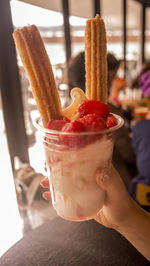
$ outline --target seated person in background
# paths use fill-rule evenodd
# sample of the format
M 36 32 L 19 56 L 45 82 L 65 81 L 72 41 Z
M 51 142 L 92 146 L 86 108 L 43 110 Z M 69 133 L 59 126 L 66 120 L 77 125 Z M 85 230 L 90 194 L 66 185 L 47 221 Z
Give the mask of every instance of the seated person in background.
M 113 157 L 113 163 L 115 167 L 124 180 L 125 186 L 126 184 L 127 188 L 132 178 L 137 174 L 135 157 L 131 144 L 131 140 L 130 140 L 128 128 L 127 129 L 124 125 L 119 131 L 115 145 Z M 85 92 L 85 65 L 84 52 L 80 52 L 75 58 L 71 59 L 68 72 L 69 72 L 68 79 L 69 77 L 69 84 L 71 88 L 75 87 L 79 87 L 80 88 Z M 108 91 L 111 91 L 111 84 L 115 77 L 119 66 L 119 62 L 115 57 L 115 56 L 109 53 L 107 55 L 108 77 Z M 123 117 L 124 117 L 124 115 L 123 110 L 122 110 L 120 105 L 118 106 L 113 105 L 113 104 L 108 102 L 111 112 L 119 115 Z M 123 80 L 119 80 L 119 84 L 121 84 L 121 88 L 119 86 L 117 82 L 117 86 L 113 85 L 114 91 L 116 90 L 116 86 L 118 91 L 123 87 L 125 83 L 125 81 Z M 109 98 L 108 96 L 108 100 L 109 102 Z M 111 92 L 108 94 L 110 95 Z
M 131 90 L 135 90 L 135 96 L 130 98 L 125 99 L 122 103 L 124 109 L 129 110 L 130 110 L 130 116 L 128 111 L 127 113 L 126 111 L 125 115 L 128 116 L 128 123 L 130 128 L 138 121 L 145 117 L 146 112 L 147 114 L 147 109 L 150 108 L 150 103 L 149 98 L 150 96 L 150 92 L 146 94 L 146 90 L 149 90 L 149 84 L 148 84 L 150 77 L 149 73 L 150 69 L 150 62 L 144 64 L 139 72 L 134 79 L 130 82 L 129 87 Z M 137 98 L 136 96 L 137 94 Z
M 123 117 L 125 121 L 125 126 L 124 126 L 120 129 L 116 139 L 113 156 L 113 164 L 120 174 L 124 179 L 126 186 L 128 186 L 131 180 L 137 173 L 136 161 L 134 153 L 131 144 L 131 140 L 129 136 L 130 131 L 128 127 L 127 126 L 131 117 L 130 118 L 130 113 L 124 111 L 121 106 L 119 100 L 118 102 L 118 97 L 120 90 L 122 90 L 126 87 L 126 83 L 125 79 L 117 77 L 117 73 L 120 65 L 120 61 L 116 59 L 116 58 L 113 54 L 109 53 L 107 55 L 108 77 L 108 102 L 111 112 L 119 115 Z
M 107 55 L 107 59 L 108 75 L 108 90 L 110 93 L 110 87 L 111 89 L 112 82 L 116 77 L 118 69 L 119 69 L 120 61 L 116 59 L 116 58 L 113 54 L 109 53 Z
M 124 78 L 121 78 L 117 76 L 117 73 L 119 70 L 120 65 L 121 61 L 116 59 L 116 58 L 113 54 L 109 53 L 107 55 L 108 76 L 108 91 L 109 99 L 108 99 L 112 104 L 116 106 L 120 105 L 119 100 L 118 102 L 118 97 L 120 90 L 123 90 L 126 86 L 126 82 Z
M 134 179 L 132 180 L 129 188 L 129 192 L 132 197 L 146 210 L 150 213 L 150 113 L 148 113 L 146 117 L 146 119 L 140 121 L 135 124 L 132 129 L 132 140 L 133 146 L 136 156 L 138 171 L 138 173 Z M 139 84 L 141 89 L 146 97 L 150 97 L 150 69 L 143 74 L 139 77 Z
M 127 85 L 125 79 L 120 77 L 119 78 L 117 73 L 118 73 L 120 68 L 121 60 L 117 60 L 115 56 L 113 54 L 109 53 L 107 55 L 108 77 L 108 102 L 110 106 L 111 110 L 111 112 L 116 113 L 119 115 L 121 115 L 124 117 L 126 126 L 130 127 L 130 121 L 131 121 L 133 117 L 131 112 L 129 108 L 129 110 L 126 110 L 122 109 L 121 103 L 119 99 L 118 98 L 120 91 L 125 89 Z
M 129 192 L 133 199 L 137 201 L 143 208 L 149 212 L 150 212 L 150 119 L 146 119 L 139 122 L 133 127 L 132 132 L 133 136 L 132 137 L 133 147 L 135 152 L 137 163 L 138 170 L 138 174 L 136 176 L 131 182 L 129 188 Z

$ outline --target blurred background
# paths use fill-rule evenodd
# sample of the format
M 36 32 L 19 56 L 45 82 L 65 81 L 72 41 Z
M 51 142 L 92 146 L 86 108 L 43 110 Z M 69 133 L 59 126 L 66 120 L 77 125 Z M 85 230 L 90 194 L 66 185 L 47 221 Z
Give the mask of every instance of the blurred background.
M 14 29 L 25 26 L 35 24 L 38 28 L 44 41 L 46 49 L 51 61 L 56 81 L 59 91 L 63 108 L 68 105 L 69 93 L 69 84 L 67 80 L 67 76 L 70 59 L 75 57 L 84 50 L 84 33 L 86 20 L 93 17 L 97 14 L 101 14 L 105 22 L 107 35 L 107 51 L 115 56 L 117 60 L 123 62 L 119 69 L 118 76 L 126 79 L 127 85 L 136 77 L 143 64 L 150 61 L 150 1 L 143 0 L 139 1 L 131 0 L 84 0 L 80 1 L 70 0 L 30 0 L 24 1 L 10 0 L 1 0 L 0 3 L 0 171 L 1 175 L 0 180 L 0 209 L 1 213 L 0 226 L 1 243 L 0 244 L 0 256 L 26 233 L 44 222 L 48 219 L 53 219 L 56 215 L 51 205 L 42 199 L 42 191 L 38 184 L 46 174 L 44 166 L 44 156 L 41 144 L 37 141 L 38 135 L 33 123 L 38 114 L 31 90 L 29 82 L 19 57 L 15 49 L 12 37 L 12 33 Z M 126 92 L 119 97 L 130 98 L 128 99 L 142 98 L 142 94 L 133 94 L 128 85 Z M 36 189 L 28 191 L 32 181 Z

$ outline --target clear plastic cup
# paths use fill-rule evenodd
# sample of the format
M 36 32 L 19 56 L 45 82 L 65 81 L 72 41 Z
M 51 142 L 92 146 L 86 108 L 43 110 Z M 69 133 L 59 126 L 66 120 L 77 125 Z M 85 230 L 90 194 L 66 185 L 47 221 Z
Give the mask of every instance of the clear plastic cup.
M 123 124 L 123 119 L 117 115 L 113 115 L 117 118 L 117 125 L 111 128 L 97 132 L 70 133 L 57 131 L 43 128 L 39 119 L 36 120 L 36 126 L 42 135 L 42 139 L 44 147 L 51 194 L 53 207 L 54 207 L 58 215 L 65 219 L 73 221 L 82 221 L 92 219 L 100 211 L 103 206 L 106 192 L 99 187 L 96 181 L 96 175 L 97 169 L 101 169 L 101 173 L 102 175 L 106 174 L 110 167 L 111 163 L 115 136 L 117 131 Z

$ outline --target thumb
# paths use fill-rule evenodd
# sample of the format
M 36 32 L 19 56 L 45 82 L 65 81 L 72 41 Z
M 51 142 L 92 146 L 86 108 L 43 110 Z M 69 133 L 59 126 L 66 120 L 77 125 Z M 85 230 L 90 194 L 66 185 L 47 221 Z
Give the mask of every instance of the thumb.
M 111 166 L 103 169 L 99 168 L 97 171 L 96 176 L 96 181 L 101 188 L 105 190 L 108 194 L 111 194 L 111 196 L 115 195 L 119 193 L 119 194 L 126 190 L 122 180 L 115 168 L 114 169 L 113 165 L 109 165 Z

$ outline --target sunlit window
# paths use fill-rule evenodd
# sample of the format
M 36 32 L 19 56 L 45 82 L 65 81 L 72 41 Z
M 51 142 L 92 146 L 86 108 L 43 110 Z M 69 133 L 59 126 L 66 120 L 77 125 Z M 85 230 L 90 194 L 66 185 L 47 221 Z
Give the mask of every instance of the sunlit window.
M 64 40 L 63 25 L 63 18 L 62 13 L 49 10 L 18 1 L 12 0 L 11 5 L 12 19 L 14 27 L 21 27 L 34 24 L 38 27 L 44 40 L 46 49 L 49 56 L 51 60 L 52 65 L 63 63 L 65 62 Z M 19 61 L 19 64 L 21 64 L 21 61 Z M 56 37 L 55 39 L 53 38 Z

